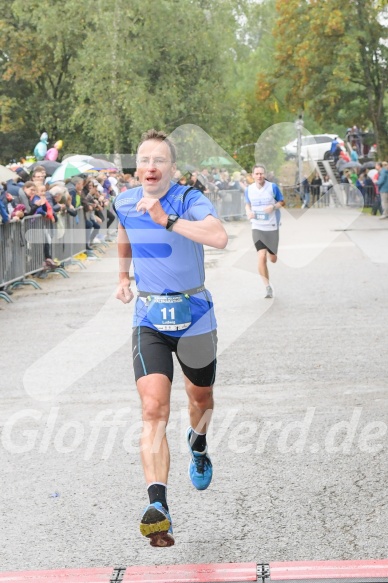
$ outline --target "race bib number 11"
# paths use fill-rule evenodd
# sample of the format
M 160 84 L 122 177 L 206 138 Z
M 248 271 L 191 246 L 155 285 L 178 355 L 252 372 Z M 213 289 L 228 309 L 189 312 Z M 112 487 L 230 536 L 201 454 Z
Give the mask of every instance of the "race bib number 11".
M 150 300 L 147 309 L 147 315 L 150 322 L 160 331 L 172 331 L 183 330 L 189 327 L 192 321 L 189 296 L 181 294 L 176 294 L 172 295 L 154 295 L 150 296 Z

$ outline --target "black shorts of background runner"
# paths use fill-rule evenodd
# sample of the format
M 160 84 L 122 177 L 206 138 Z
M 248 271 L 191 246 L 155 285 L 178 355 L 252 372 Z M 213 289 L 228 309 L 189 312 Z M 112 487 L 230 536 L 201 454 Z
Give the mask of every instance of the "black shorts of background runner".
M 266 249 L 269 253 L 273 255 L 277 255 L 279 242 L 279 231 L 278 229 L 271 231 L 264 231 L 256 229 L 252 229 L 252 237 L 257 251 L 262 249 Z
M 194 385 L 202 387 L 212 386 L 215 382 L 216 368 L 217 333 L 215 329 L 209 333 L 192 336 L 173 337 L 145 326 L 140 326 L 133 329 L 132 340 L 132 348 L 134 372 L 136 381 L 143 376 L 156 373 L 163 374 L 172 382 L 174 369 L 172 353 L 175 352 L 184 374 Z

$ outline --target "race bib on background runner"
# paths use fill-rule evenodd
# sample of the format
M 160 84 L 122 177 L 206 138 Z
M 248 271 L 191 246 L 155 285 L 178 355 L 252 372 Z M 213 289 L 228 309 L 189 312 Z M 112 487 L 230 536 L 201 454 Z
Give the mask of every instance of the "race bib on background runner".
M 256 212 L 255 213 L 255 219 L 264 221 L 268 221 L 270 215 L 268 213 Z

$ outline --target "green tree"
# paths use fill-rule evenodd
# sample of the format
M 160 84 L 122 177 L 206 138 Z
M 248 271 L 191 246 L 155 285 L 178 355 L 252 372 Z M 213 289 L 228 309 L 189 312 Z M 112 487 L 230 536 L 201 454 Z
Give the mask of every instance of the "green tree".
M 240 18 L 241 26 L 237 33 L 239 40 L 239 51 L 235 77 L 236 81 L 233 96 L 234 101 L 241 110 L 243 120 L 239 129 L 234 133 L 235 141 L 236 159 L 240 165 L 249 170 L 255 161 L 255 144 L 265 130 L 272 125 L 291 120 L 292 116 L 285 104 L 283 90 L 279 87 L 272 91 L 268 91 L 266 86 L 267 78 L 275 67 L 274 53 L 275 49 L 275 41 L 273 35 L 273 30 L 276 20 L 275 0 L 269 0 L 261 3 L 247 3 L 244 7 L 244 13 Z
M 65 137 L 68 119 L 73 109 L 73 85 L 75 65 L 78 49 L 85 37 L 86 21 L 82 3 L 71 0 L 64 2 L 57 0 L 29 0 L 27 9 L 24 0 L 15 0 L 11 2 L 3 1 L 0 20 L 0 76 L 2 80 L 0 92 L 0 132 L 19 133 L 23 140 L 27 134 L 31 136 L 30 141 L 18 144 L 18 154 L 26 154 L 36 141 L 43 129 L 47 130 L 51 142 Z
M 159 3 L 156 12 L 153 0 L 134 0 L 130 3 L 123 0 L 107 0 L 103 2 L 93 2 L 93 21 L 79 56 L 80 65 L 75 80 L 77 103 L 71 122 L 74 134 L 88 136 L 94 147 L 106 152 L 119 151 L 132 152 L 143 130 L 152 126 L 170 131 L 183 124 L 197 124 L 214 136 L 222 137 L 226 145 L 230 124 L 240 117 L 229 97 L 231 74 L 233 68 L 236 20 L 232 10 L 234 3 L 224 0 L 216 0 L 212 3 L 211 12 L 203 9 L 201 0 L 165 0 Z
M 276 6 L 278 14 L 274 35 L 277 40 L 276 51 L 277 68 L 269 80 L 267 88 L 270 94 L 279 85 L 285 90 L 286 102 L 290 108 L 306 110 L 321 123 L 335 122 L 350 126 L 355 124 L 366 126 L 372 123 L 381 154 L 388 155 L 388 126 L 384 99 L 386 95 L 388 76 L 388 49 L 386 44 L 388 32 L 382 21 L 382 4 L 373 0 L 344 0 L 340 3 L 333 0 L 322 2 L 318 0 L 277 0 Z
M 17 155 L 32 149 L 43 129 L 49 133 L 50 142 L 60 138 L 64 140 L 65 151 L 106 152 L 131 152 L 141 133 L 146 128 L 153 126 L 172 131 L 181 124 L 193 123 L 199 125 L 229 149 L 233 148 L 234 140 L 230 127 L 241 128 L 244 117 L 243 108 L 236 108 L 233 98 L 239 41 L 236 36 L 241 11 L 239 2 L 232 0 L 213 0 L 211 7 L 202 0 L 163 0 L 156 7 L 153 0 L 105 0 L 63 1 L 57 0 L 29 0 L 27 9 L 24 0 L 0 1 L 0 76 L 2 80 L 0 92 L 0 138 L 14 135 Z M 16 136 L 20 136 L 20 143 L 16 145 Z

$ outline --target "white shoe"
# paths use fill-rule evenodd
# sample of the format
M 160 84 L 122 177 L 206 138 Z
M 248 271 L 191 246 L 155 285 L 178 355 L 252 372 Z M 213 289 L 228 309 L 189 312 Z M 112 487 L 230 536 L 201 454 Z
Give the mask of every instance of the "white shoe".
M 379 218 L 379 220 L 388 219 L 388 215 L 381 215 Z
M 266 293 L 265 298 L 273 299 L 273 289 L 269 284 L 266 288 Z

